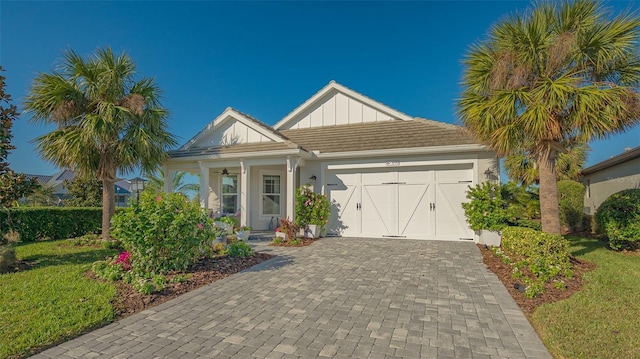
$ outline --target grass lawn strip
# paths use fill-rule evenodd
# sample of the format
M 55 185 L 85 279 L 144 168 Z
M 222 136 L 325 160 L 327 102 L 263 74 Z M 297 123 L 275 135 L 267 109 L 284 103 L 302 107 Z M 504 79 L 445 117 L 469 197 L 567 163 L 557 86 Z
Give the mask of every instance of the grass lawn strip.
M 115 251 L 107 250 L 100 247 L 77 247 L 61 245 L 62 241 L 53 241 L 21 245 L 16 248 L 18 259 L 29 261 L 33 268 L 19 272 L 0 275 L 0 339 L 0 358 L 21 357 L 31 352 L 31 349 L 46 347 L 112 321 L 115 315 L 111 302 L 117 296 L 114 284 L 98 282 L 85 277 L 84 273 L 89 270 L 92 262 L 103 259 L 108 255 L 114 255 Z
M 608 249 L 606 243 L 593 239 L 570 237 L 572 255 L 594 262 L 597 266 L 595 270 L 584 274 L 584 289 L 566 300 L 541 306 L 533 314 L 532 323 L 553 355 L 558 358 L 640 358 L 640 256 L 616 252 Z

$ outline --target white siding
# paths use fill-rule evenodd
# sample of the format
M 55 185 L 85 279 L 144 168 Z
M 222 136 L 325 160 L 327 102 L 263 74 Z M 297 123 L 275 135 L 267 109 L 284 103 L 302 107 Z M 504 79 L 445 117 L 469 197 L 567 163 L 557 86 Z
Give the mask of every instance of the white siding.
M 260 133 L 241 122 L 234 119 L 231 119 L 225 123 L 208 136 L 197 142 L 197 147 L 205 147 L 243 143 L 250 143 L 269 142 L 273 141 Z
M 323 126 L 331 126 L 336 124 L 336 97 L 332 96 L 324 103 L 323 108 Z
M 375 122 L 392 120 L 392 116 L 378 110 L 355 99 L 338 92 L 334 92 L 326 97 L 293 120 L 282 129 L 295 129 L 338 125 L 347 124 L 354 124 L 366 122 Z

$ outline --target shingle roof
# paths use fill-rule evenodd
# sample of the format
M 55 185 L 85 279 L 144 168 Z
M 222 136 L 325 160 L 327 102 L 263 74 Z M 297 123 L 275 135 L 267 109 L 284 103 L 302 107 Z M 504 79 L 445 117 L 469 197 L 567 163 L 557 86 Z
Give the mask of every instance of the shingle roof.
M 411 121 L 396 120 L 380 122 L 331 126 L 302 129 L 282 130 L 283 134 L 309 151 L 332 152 L 341 152 L 388 149 L 473 144 L 478 143 L 461 127 L 424 119 L 415 119 Z
M 51 175 L 43 175 L 29 174 L 25 174 L 25 176 L 29 179 L 35 179 L 37 183 L 41 185 L 45 185 L 52 177 Z
M 432 147 L 441 146 L 474 144 L 478 143 L 462 127 L 425 119 L 417 118 L 411 121 L 397 120 L 356 124 L 340 125 L 321 127 L 276 131 L 270 130 L 290 140 L 284 143 L 269 142 L 253 143 L 245 143 L 218 147 L 194 148 L 169 152 L 169 157 L 174 158 L 253 152 L 281 150 L 299 148 L 308 151 L 317 151 L 324 153 L 405 148 Z
M 251 152 L 270 151 L 293 149 L 300 148 L 299 146 L 290 142 L 278 142 L 244 143 L 219 147 L 208 147 L 204 148 L 200 147 L 196 147 L 185 150 L 168 151 L 169 158 L 175 158 L 199 156 L 217 155 L 226 154 Z

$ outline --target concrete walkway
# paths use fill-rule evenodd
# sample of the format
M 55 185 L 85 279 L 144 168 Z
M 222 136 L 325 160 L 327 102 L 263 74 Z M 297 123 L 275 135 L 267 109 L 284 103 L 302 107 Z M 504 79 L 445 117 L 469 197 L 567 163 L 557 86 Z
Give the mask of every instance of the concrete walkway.
M 256 249 L 276 253 L 278 257 L 175 299 L 52 348 L 40 354 L 36 358 L 317 358 L 551 358 L 535 332 L 499 280 L 482 263 L 481 255 L 473 243 L 379 239 L 325 238 L 306 248 L 274 248 L 255 242 Z

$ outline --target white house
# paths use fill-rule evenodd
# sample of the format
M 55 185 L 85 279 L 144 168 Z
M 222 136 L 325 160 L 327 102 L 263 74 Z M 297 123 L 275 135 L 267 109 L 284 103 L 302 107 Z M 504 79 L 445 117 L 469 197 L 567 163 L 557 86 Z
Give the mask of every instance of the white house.
M 200 173 L 201 205 L 216 215 L 239 212 L 241 224 L 251 226 L 257 230 L 274 229 L 281 217 L 294 218 L 294 194 L 298 186 L 310 183 L 315 191 L 327 194 L 332 204 L 332 215 L 326 228 L 328 234 L 355 237 L 390 237 L 451 240 L 476 239 L 474 232 L 470 230 L 460 204 L 465 200 L 467 187 L 499 174 L 495 153 L 477 143 L 462 127 L 424 119 L 411 117 L 332 81 L 272 127 L 229 107 L 179 149 L 170 153 L 163 170 L 169 179 L 176 170 Z M 165 181 L 166 191 L 171 191 L 170 181 Z

